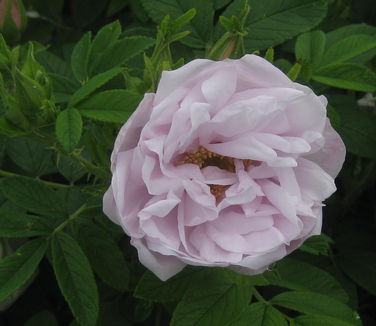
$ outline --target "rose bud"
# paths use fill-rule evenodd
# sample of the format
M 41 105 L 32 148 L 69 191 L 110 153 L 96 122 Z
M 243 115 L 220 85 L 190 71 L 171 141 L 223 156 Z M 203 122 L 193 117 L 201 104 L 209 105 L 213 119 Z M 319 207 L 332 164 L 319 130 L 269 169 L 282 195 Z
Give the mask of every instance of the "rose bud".
M 119 132 L 112 155 L 112 182 L 104 197 L 104 212 L 131 237 L 131 242 L 137 249 L 141 263 L 163 280 L 170 278 L 187 265 L 229 267 L 242 273 L 251 274 L 263 273 L 268 266 L 291 252 L 311 236 L 321 232 L 323 201 L 336 190 L 334 179 L 341 169 L 345 156 L 344 144 L 326 117 L 327 98 L 315 95 L 310 88 L 293 82 L 282 72 L 266 60 L 255 55 L 246 55 L 238 60 L 212 61 L 197 59 L 174 71 L 164 71 L 155 94 L 146 94 L 140 105 Z
M 23 4 L 21 0 L 0 0 L 0 31 L 8 42 L 16 42 L 20 37 L 21 33 L 25 28 L 27 23 L 27 19 L 25 11 Z

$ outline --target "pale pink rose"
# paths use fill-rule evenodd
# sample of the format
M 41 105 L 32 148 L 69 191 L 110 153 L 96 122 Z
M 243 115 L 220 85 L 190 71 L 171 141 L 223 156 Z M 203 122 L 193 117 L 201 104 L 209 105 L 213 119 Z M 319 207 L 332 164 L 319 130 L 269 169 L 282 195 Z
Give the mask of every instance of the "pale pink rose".
M 136 111 L 118 133 L 111 159 L 113 176 L 111 185 L 104 197 L 104 212 L 131 237 L 131 243 L 137 248 L 140 261 L 163 281 L 177 273 L 187 264 L 191 265 L 228 267 L 249 274 L 261 273 L 272 263 L 282 258 L 301 244 L 307 237 L 320 233 L 322 222 L 322 202 L 336 190 L 334 179 L 344 162 L 345 146 L 326 118 L 326 98 L 315 95 L 310 88 L 293 82 L 269 62 L 255 55 L 247 55 L 240 59 L 215 62 L 208 60 L 195 60 L 174 71 L 164 71 L 156 94 L 146 94 Z

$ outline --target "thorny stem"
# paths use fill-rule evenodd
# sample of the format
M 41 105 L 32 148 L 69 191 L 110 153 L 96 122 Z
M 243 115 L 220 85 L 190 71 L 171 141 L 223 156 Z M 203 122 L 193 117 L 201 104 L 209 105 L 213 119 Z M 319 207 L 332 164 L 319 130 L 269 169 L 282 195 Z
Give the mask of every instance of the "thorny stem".
M 86 204 L 84 204 L 76 211 L 72 214 L 63 222 L 57 227 L 54 229 L 53 234 L 60 231 L 66 227 L 66 225 L 76 218 L 87 208 Z
M 47 185 L 48 186 L 55 188 L 69 188 L 72 186 L 70 185 L 69 185 L 58 183 L 42 180 L 38 178 L 35 178 L 29 177 L 15 173 L 3 170 L 0 170 L 0 176 L 9 177 L 21 177 L 28 178 L 33 180 L 37 180 Z

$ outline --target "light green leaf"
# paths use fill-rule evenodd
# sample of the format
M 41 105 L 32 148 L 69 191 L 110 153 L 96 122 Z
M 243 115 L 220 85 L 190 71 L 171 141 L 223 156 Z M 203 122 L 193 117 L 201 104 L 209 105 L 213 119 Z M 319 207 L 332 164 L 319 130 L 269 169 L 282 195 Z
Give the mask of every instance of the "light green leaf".
M 206 285 L 200 288 L 189 289 L 177 306 L 173 314 L 171 322 L 171 326 L 191 326 L 224 325 L 232 320 L 243 310 L 247 307 L 251 296 L 251 291 L 250 287 L 244 287 L 229 283 L 208 282 Z
M 245 38 L 245 44 L 247 51 L 261 50 L 273 47 L 286 41 L 301 33 L 309 30 L 319 24 L 325 18 L 327 11 L 327 1 L 317 0 L 269 0 L 267 6 L 263 1 L 251 0 L 249 2 L 251 9 L 245 25 L 248 29 L 249 33 Z M 225 11 L 223 15 L 229 18 L 238 13 L 244 4 L 244 0 L 235 0 Z
M 205 48 L 205 46 L 211 39 L 213 27 L 213 18 L 214 12 L 212 0 L 205 1 L 197 0 L 192 0 L 188 1 L 182 0 L 142 0 L 142 2 L 149 15 L 156 23 L 160 23 L 166 15 L 170 15 L 172 19 L 175 19 L 182 15 L 190 9 L 194 7 L 197 11 L 196 15 L 186 27 L 186 30 L 191 32 L 188 36 L 181 40 L 181 42 L 191 47 L 200 48 Z
M 276 264 L 276 273 L 266 273 L 265 276 L 271 284 L 299 291 L 310 291 L 327 295 L 343 302 L 347 302 L 348 296 L 339 283 L 334 277 L 327 272 L 323 270 L 304 262 L 299 261 L 291 258 L 286 258 Z
M 376 253 L 369 251 L 358 251 L 354 250 L 350 251 L 341 252 L 341 253 L 336 260 L 343 271 L 353 280 L 367 291 L 376 296 Z
M 353 326 L 354 324 L 342 321 L 336 318 L 324 316 L 317 316 L 312 315 L 308 316 L 300 316 L 294 319 L 295 325 L 298 326 L 328 326 Z
M 49 220 L 33 215 L 24 214 L 19 212 L 2 209 L 0 209 L 0 237 L 9 238 L 21 238 L 37 236 L 50 234 L 53 230 L 53 226 Z
M 111 46 L 107 47 L 104 51 L 93 64 L 93 71 L 96 73 L 100 73 L 109 69 L 120 66 L 124 64 L 129 60 L 135 56 L 139 55 L 145 51 L 154 44 L 155 40 L 151 38 L 143 36 L 133 36 L 131 37 L 127 37 L 115 42 Z
M 366 34 L 372 36 L 376 36 L 376 27 L 374 26 L 368 25 L 364 23 L 360 23 L 362 24 L 352 24 L 343 26 L 332 31 L 326 34 L 327 38 L 326 47 L 327 49 L 336 43 L 348 37 L 353 35 Z
M 87 32 L 74 47 L 71 58 L 71 65 L 73 73 L 77 79 L 79 81 L 82 83 L 86 81 L 88 77 L 88 67 L 91 48 L 91 32 Z
M 64 204 L 54 190 L 39 181 L 21 177 L 9 177 L 1 180 L 0 187 L 2 195 L 15 205 L 25 209 L 25 210 L 50 217 L 58 217 L 65 216 L 66 213 Z
M 247 307 L 248 308 L 241 313 L 240 312 L 239 316 L 229 323 L 224 325 L 229 326 L 288 326 L 287 321 L 279 311 L 271 306 L 258 302 L 259 303 L 254 303 Z
M 339 88 L 367 92 L 374 92 L 376 89 L 376 74 L 366 67 L 362 65 L 353 63 L 341 63 L 337 64 L 328 65 L 319 69 L 313 76 L 312 79 L 323 84 Z
M 124 123 L 132 113 L 141 99 L 140 95 L 134 92 L 127 90 L 116 90 L 105 91 L 94 95 L 77 105 L 77 108 L 83 116 L 94 119 L 107 122 Z
M 301 62 L 306 63 L 311 63 L 315 65 L 319 64 L 321 59 L 324 52 L 326 36 L 322 31 L 314 31 L 312 32 L 304 33 L 298 37 L 295 46 L 295 51 L 296 59 Z
M 18 249 L 15 253 L 11 254 L 0 260 L 0 301 L 2 301 L 8 297 L 25 284 L 30 279 L 44 255 L 47 248 L 47 241 L 44 239 L 35 239 L 30 241 L 29 241 Z
M 97 75 L 92 78 L 84 85 L 73 94 L 68 104 L 68 108 L 74 106 L 92 93 L 97 89 L 112 79 L 123 71 L 123 68 L 114 68 L 112 69 L 107 71 L 103 73 Z
M 327 296 L 312 292 L 306 292 L 292 291 L 281 293 L 270 300 L 271 303 L 286 308 L 310 315 L 320 315 L 334 317 L 354 325 L 362 325 L 356 317 L 358 315 L 347 306 L 341 302 Z
M 58 140 L 62 146 L 67 152 L 71 152 L 76 146 L 79 142 L 81 137 L 82 131 L 82 119 L 79 111 L 73 108 L 69 108 L 59 113 L 56 122 L 56 135 Z
M 75 317 L 82 326 L 94 326 L 97 319 L 98 313 L 98 295 L 96 283 L 88 260 L 75 240 L 70 236 L 63 232 L 57 232 L 52 239 L 52 263 L 57 280 L 62 293 L 67 301 L 72 312 Z
M 82 223 L 79 232 L 78 241 L 87 256 L 94 271 L 101 279 L 104 282 L 110 286 L 120 291 L 124 291 L 127 289 L 130 277 L 128 268 L 123 254 L 113 239 L 104 231 L 99 227 L 91 223 Z
M 351 61 L 371 50 L 376 49 L 376 35 L 375 37 L 367 35 L 352 35 L 337 42 L 328 49 L 325 53 L 322 60 L 321 65 L 323 66 L 347 61 Z

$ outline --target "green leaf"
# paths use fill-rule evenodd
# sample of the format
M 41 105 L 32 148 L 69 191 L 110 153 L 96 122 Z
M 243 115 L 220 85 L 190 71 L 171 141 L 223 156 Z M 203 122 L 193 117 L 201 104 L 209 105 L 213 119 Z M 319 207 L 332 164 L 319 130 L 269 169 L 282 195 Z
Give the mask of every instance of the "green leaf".
M 79 142 L 81 137 L 82 131 L 82 119 L 79 111 L 73 108 L 69 108 L 59 113 L 56 122 L 56 135 L 58 140 L 62 146 L 67 152 L 71 152 L 76 146 Z
M 139 94 L 128 90 L 117 90 L 115 89 L 98 93 L 77 105 L 77 108 L 83 116 L 94 119 L 107 122 L 124 123 L 137 106 L 142 97 Z
M 325 53 L 323 59 L 321 63 L 322 66 L 349 61 L 354 61 L 358 57 L 366 53 L 367 52 L 376 48 L 376 38 L 368 35 L 353 35 L 348 37 L 337 42 L 328 49 Z
M 327 11 L 327 1 L 317 0 L 269 0 L 267 7 L 263 1 L 251 0 L 249 2 L 251 9 L 245 25 L 248 29 L 249 33 L 244 40 L 247 51 L 261 50 L 273 47 L 286 41 L 301 33 L 309 30 L 319 24 L 325 18 Z M 225 11 L 223 15 L 229 18 L 233 15 L 235 15 L 240 11 L 244 4 L 244 0 L 235 0 Z
M 204 287 L 189 289 L 177 306 L 173 314 L 171 322 L 171 326 L 188 326 L 224 325 L 234 319 L 241 311 L 247 307 L 251 296 L 251 291 L 249 287 L 245 287 L 234 284 L 222 282 L 208 282 Z
M 345 144 L 348 151 L 359 156 L 371 158 L 376 158 L 376 131 L 375 127 L 376 123 L 376 118 L 373 114 L 360 111 L 355 100 L 347 96 L 336 96 L 330 98 L 330 101 L 340 116 L 340 123 L 337 128 Z
M 271 284 L 290 289 L 301 291 L 310 291 L 327 295 L 343 302 L 347 302 L 348 296 L 339 283 L 334 277 L 327 272 L 323 270 L 304 262 L 289 258 L 286 258 L 276 264 L 276 273 L 266 273 L 265 277 Z
M 281 313 L 276 309 L 271 306 L 258 302 L 259 303 L 254 303 L 247 307 L 239 316 L 229 323 L 223 325 L 230 326 L 288 326 L 287 322 Z
M 190 24 L 186 26 L 186 29 L 191 32 L 188 36 L 181 40 L 183 43 L 191 47 L 200 48 L 205 48 L 206 44 L 211 40 L 213 27 L 213 18 L 214 14 L 213 3 L 212 1 L 190 0 L 191 1 L 179 0 L 142 0 L 142 2 L 149 15 L 156 23 L 160 23 L 166 15 L 170 15 L 173 20 L 181 16 L 191 8 L 195 8 L 197 12 L 196 16 L 191 20 Z
M 365 34 L 373 36 L 376 36 L 376 27 L 362 23 L 363 24 L 352 24 L 343 26 L 330 32 L 325 35 L 327 35 L 327 39 L 326 48 L 330 47 L 336 43 L 350 36 L 354 35 Z
M 322 316 L 315 316 L 311 315 L 313 316 L 300 316 L 294 319 L 295 325 L 298 326 L 319 326 L 323 325 L 328 326 L 354 326 L 354 324 L 342 321 L 338 319 L 332 317 Z
M 334 317 L 354 325 L 362 325 L 356 317 L 356 313 L 343 303 L 327 296 L 312 292 L 304 292 L 292 291 L 281 293 L 270 300 L 270 303 L 306 314 L 319 315 Z
M 32 176 L 39 176 L 50 173 L 50 172 L 54 172 L 54 168 L 52 158 L 52 152 L 45 149 L 43 145 L 39 143 L 29 139 L 17 137 L 9 139 L 7 145 L 7 153 L 13 162 L 24 170 L 28 174 Z
M 74 77 L 70 64 L 65 61 L 56 55 L 48 51 L 43 51 L 36 53 L 36 57 L 39 63 L 45 68 L 48 73 L 51 73 L 64 76 L 70 79 L 74 79 L 75 75 Z
M 101 279 L 104 282 L 108 285 L 120 291 L 125 291 L 128 287 L 129 279 L 130 277 L 128 268 L 123 254 L 113 239 L 104 231 L 99 227 L 91 223 L 82 223 L 79 232 L 78 241 L 87 256 L 94 271 Z
M 187 267 L 181 272 L 166 281 L 159 280 L 153 273 L 146 271 L 138 283 L 135 289 L 134 294 L 135 297 L 156 302 L 162 302 L 177 301 L 183 297 L 184 293 L 196 283 L 202 276 L 200 272 L 202 270 L 197 268 Z
M 76 90 L 80 88 L 80 84 L 76 81 L 65 76 L 51 73 L 50 72 L 49 76 L 52 82 L 53 88 L 53 95 L 54 93 L 56 103 L 61 103 L 68 102 L 71 96 Z
M 109 69 L 120 66 L 124 64 L 129 60 L 134 57 L 142 53 L 152 46 L 155 42 L 155 40 L 149 37 L 141 36 L 133 36 L 131 37 L 127 37 L 115 42 L 110 46 L 106 47 L 104 51 L 101 55 L 93 64 L 93 72 L 100 73 Z
M 64 204 L 54 190 L 39 181 L 21 177 L 9 177 L 1 180 L 0 187 L 3 196 L 15 205 L 25 209 L 25 210 L 50 217 L 58 217 L 65 216 L 66 213 Z
M 97 319 L 98 313 L 98 295 L 96 283 L 88 260 L 75 240 L 70 236 L 63 232 L 58 232 L 53 235 L 51 246 L 52 246 L 52 262 L 58 283 L 62 293 L 67 301 L 72 312 L 79 323 L 83 326 L 94 326 Z
M 297 60 L 304 63 L 312 63 L 313 65 L 317 65 L 320 63 L 322 56 L 324 52 L 326 36 L 322 31 L 314 31 L 299 35 L 296 41 L 295 48 L 295 55 Z
M 86 81 L 88 77 L 88 67 L 91 48 L 91 32 L 87 32 L 74 47 L 71 58 L 71 66 L 73 73 L 77 79 L 79 81 L 82 83 Z
M 328 65 L 319 69 L 313 76 L 312 79 L 323 84 L 335 87 L 352 90 L 359 91 L 368 92 L 372 92 L 376 91 L 376 74 L 366 67 L 362 65 L 353 63 L 341 63 L 337 64 Z
M 0 237 L 9 238 L 20 238 L 37 236 L 50 234 L 53 230 L 53 226 L 50 221 L 34 215 L 23 214 L 15 211 L 0 209 Z
M 118 20 L 114 22 L 106 25 L 99 30 L 92 42 L 91 49 L 90 57 L 90 61 L 91 65 L 95 62 L 96 58 L 101 55 L 104 51 L 113 45 L 119 37 L 121 33 L 121 26 Z
M 75 106 L 78 103 L 84 99 L 92 93 L 97 89 L 102 86 L 117 75 L 121 73 L 124 70 L 121 68 L 113 68 L 113 69 L 97 75 L 90 79 L 89 81 L 73 94 L 68 104 L 69 107 Z
M 58 326 L 58 323 L 56 319 L 54 314 L 49 311 L 45 310 L 36 314 L 27 321 L 24 325 L 25 326 Z
M 369 251 L 364 251 L 349 250 L 340 253 L 336 260 L 342 270 L 353 280 L 359 285 L 367 291 L 376 296 L 376 253 Z
M 327 236 L 323 234 L 319 235 L 312 236 L 305 241 L 299 248 L 301 250 L 307 252 L 311 254 L 318 255 L 320 254 L 327 255 L 330 248 L 330 244 L 333 244 L 333 240 Z
M 0 301 L 2 301 L 8 297 L 25 284 L 32 276 L 45 253 L 47 248 L 47 241 L 44 239 L 35 239 L 28 242 L 19 248 L 18 248 L 16 252 L 0 260 Z
M 74 182 L 78 180 L 86 174 L 86 172 L 85 168 L 76 161 L 71 159 L 70 158 L 66 156 L 62 156 L 58 161 L 57 167 L 59 171 L 60 174 L 66 179 L 71 182 Z

